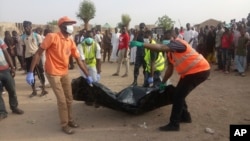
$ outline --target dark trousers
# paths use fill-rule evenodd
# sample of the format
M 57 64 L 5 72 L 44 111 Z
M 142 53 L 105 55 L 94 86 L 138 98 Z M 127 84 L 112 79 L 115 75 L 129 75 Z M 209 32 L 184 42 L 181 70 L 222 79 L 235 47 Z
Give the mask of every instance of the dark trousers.
M 218 69 L 219 69 L 223 70 L 224 68 L 223 69 L 222 56 L 222 49 L 221 48 L 217 48 L 217 59 L 218 63 L 217 61 L 218 65 Z
M 24 67 L 24 60 L 23 56 L 17 56 L 17 57 L 22 69 L 26 69 Z
M 155 71 L 154 74 L 153 79 L 154 79 L 153 83 L 153 87 L 159 87 L 161 83 L 161 72 L 159 71 Z M 149 78 L 151 73 L 146 71 L 145 74 L 145 78 L 143 86 L 145 87 L 149 87 L 148 78 Z
M 247 48 L 247 67 L 249 67 L 250 63 L 250 45 L 248 45 Z
M 170 122 L 179 123 L 180 119 L 182 115 L 188 112 L 188 108 L 185 100 L 186 96 L 196 87 L 203 82 L 209 77 L 210 71 L 209 69 L 208 71 L 204 71 L 197 73 L 188 75 L 183 78 L 180 78 L 180 79 L 176 87 L 176 90 L 174 94 L 173 103 L 170 119 Z
M 143 67 L 144 81 L 145 79 L 145 72 L 146 64 L 144 58 L 144 56 L 142 56 L 136 55 L 135 63 L 134 68 L 134 81 L 138 81 L 137 80 L 139 74 L 139 70 L 141 66 Z
M 69 60 L 69 68 L 73 69 L 74 67 L 74 63 L 72 55 L 70 55 Z
M 42 85 L 46 84 L 45 83 L 45 79 L 43 65 L 41 59 L 38 64 L 38 65 L 35 66 L 34 73 L 34 79 L 35 77 L 36 72 L 37 74 L 39 79 Z M 25 58 L 26 66 L 26 71 L 29 72 L 33 57 L 27 57 L 29 58 Z M 32 86 L 33 89 L 35 85 L 35 80 L 34 83 Z
M 112 47 L 106 47 L 104 48 L 103 57 L 103 62 L 107 61 L 106 60 L 106 55 L 108 58 L 108 62 L 110 62 L 110 58 L 112 50 Z
M 7 90 L 9 98 L 9 103 L 11 110 L 13 110 L 17 108 L 18 104 L 16 93 L 15 85 L 15 81 L 14 81 L 13 77 L 12 77 L 9 69 L 6 70 L 1 70 L 0 73 L 0 114 L 7 114 L 7 111 L 6 110 L 4 101 L 2 97 L 3 88 L 4 86 L 6 90 Z

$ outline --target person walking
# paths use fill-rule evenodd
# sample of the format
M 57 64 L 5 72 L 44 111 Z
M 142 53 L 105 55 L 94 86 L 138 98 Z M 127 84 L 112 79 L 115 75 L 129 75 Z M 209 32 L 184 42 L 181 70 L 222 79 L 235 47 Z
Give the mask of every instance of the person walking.
M 16 69 L 13 64 L 10 56 L 7 50 L 8 47 L 7 46 L 1 38 L 0 41 L 0 120 L 1 120 L 7 117 L 8 113 L 5 107 L 5 105 L 4 101 L 2 97 L 3 88 L 4 86 L 9 95 L 9 104 L 11 109 L 14 114 L 18 114 L 20 115 L 24 113 L 24 111 L 18 108 L 18 103 L 15 86 L 15 81 L 14 79 L 15 75 L 15 71 Z
M 190 113 L 188 111 L 186 100 L 185 100 L 188 95 L 194 89 L 208 78 L 210 73 L 210 66 L 206 59 L 202 55 L 195 51 L 189 43 L 183 40 L 176 37 L 173 30 L 167 30 L 164 34 L 163 44 L 154 44 L 144 43 L 136 41 L 132 41 L 130 44 L 131 48 L 132 46 L 143 47 L 152 50 L 156 51 L 161 52 L 163 51 L 167 53 L 168 66 L 161 84 L 160 89 L 163 89 L 167 80 L 171 77 L 175 69 L 180 76 L 180 78 L 175 90 L 173 98 L 173 104 L 170 118 L 170 122 L 166 125 L 159 128 L 160 131 L 180 131 L 180 123 L 191 123 L 192 121 Z
M 33 56 L 35 53 L 40 47 L 39 47 L 42 42 L 42 40 L 41 36 L 36 33 L 32 31 L 32 23 L 29 21 L 25 21 L 24 20 L 23 25 L 25 32 L 21 37 L 22 39 L 23 50 L 26 66 L 26 71 L 28 72 L 30 68 L 32 59 L 33 59 Z M 34 70 L 37 74 L 39 79 L 40 79 L 42 86 L 42 91 L 40 95 L 41 97 L 49 93 L 45 90 L 45 79 L 43 65 L 41 60 L 39 60 Z M 37 95 L 35 84 L 36 84 L 36 81 L 34 81 L 34 82 L 31 86 L 33 92 L 28 96 L 31 98 Z M 34 73 L 33 73 L 34 75 L 36 74 Z
M 122 66 L 124 60 L 125 67 L 126 65 L 126 70 L 124 75 L 121 77 L 127 77 L 129 72 L 128 69 L 129 71 L 129 60 L 128 56 L 129 50 L 128 52 L 129 48 L 129 44 L 130 38 L 127 31 L 127 27 L 123 26 L 121 29 L 121 33 L 122 32 L 119 38 L 119 44 L 118 49 L 116 55 L 117 53 L 118 59 L 118 64 L 116 73 L 115 73 L 111 76 L 119 76 L 121 66 Z
M 73 32 L 73 24 L 77 23 L 73 19 L 72 21 L 69 17 L 65 16 L 58 19 L 58 24 L 60 31 L 56 33 L 51 33 L 47 34 L 41 46 L 37 51 L 34 56 L 28 72 L 26 78 L 27 83 L 31 85 L 34 83 L 34 78 L 33 71 L 37 63 L 40 59 L 43 52 L 45 51 L 46 55 L 45 68 L 46 75 L 50 83 L 52 89 L 56 97 L 58 107 L 59 115 L 61 123 L 62 131 L 68 134 L 73 134 L 74 132 L 73 128 L 80 127 L 73 119 L 72 110 L 73 94 L 72 96 L 71 80 L 70 80 L 68 67 L 69 63 L 69 55 L 73 55 L 77 63 L 86 76 L 87 82 L 91 85 L 93 81 L 91 75 L 90 77 L 86 65 L 80 60 L 80 55 L 74 42 L 72 38 L 70 37 Z

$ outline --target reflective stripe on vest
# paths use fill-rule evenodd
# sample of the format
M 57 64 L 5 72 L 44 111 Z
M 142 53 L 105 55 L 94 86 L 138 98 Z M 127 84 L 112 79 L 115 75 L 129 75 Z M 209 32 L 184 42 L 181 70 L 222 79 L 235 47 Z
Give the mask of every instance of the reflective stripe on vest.
M 184 45 L 186 46 L 186 51 L 182 53 L 170 52 L 168 54 L 170 62 L 173 64 L 177 71 L 181 76 L 183 76 L 193 69 L 199 62 L 203 60 L 203 59 L 202 55 L 198 54 L 188 43 L 182 40 L 178 39 L 175 39 L 180 42 Z M 170 57 L 171 55 L 172 57 L 172 58 Z
M 159 71 L 163 71 L 165 67 L 165 58 L 163 56 L 162 52 L 159 52 L 159 53 L 155 62 L 154 67 L 155 72 L 156 70 Z M 146 71 L 150 71 L 151 69 L 151 65 L 150 67 L 151 60 L 150 51 L 149 49 L 145 49 L 145 54 L 144 59 L 146 63 Z M 153 40 L 152 39 L 152 44 L 153 44 L 157 43 Z

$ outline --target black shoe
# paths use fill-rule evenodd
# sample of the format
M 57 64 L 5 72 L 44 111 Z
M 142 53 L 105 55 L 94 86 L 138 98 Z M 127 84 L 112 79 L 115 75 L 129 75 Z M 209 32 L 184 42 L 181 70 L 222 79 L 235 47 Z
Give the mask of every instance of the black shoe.
M 132 87 L 137 86 L 137 82 L 135 80 L 130 86 Z
M 41 92 L 40 97 L 45 96 L 47 93 L 48 95 L 48 92 L 44 90 L 44 91 Z
M 180 129 L 179 124 L 175 124 L 170 122 L 170 123 L 164 126 L 159 127 L 159 130 L 162 131 L 179 131 Z
M 7 114 L 0 114 L 0 121 L 5 118 L 7 118 Z
M 36 92 L 32 92 L 29 96 L 31 98 L 37 95 L 37 93 Z
M 19 114 L 20 115 L 24 113 L 24 111 L 18 108 L 16 108 L 11 111 L 15 114 Z
M 192 120 L 191 116 L 189 112 L 186 112 L 182 113 L 182 115 L 180 121 L 182 123 L 191 123 L 192 121 Z
M 69 69 L 69 70 L 73 70 L 74 68 L 74 66 L 70 66 Z

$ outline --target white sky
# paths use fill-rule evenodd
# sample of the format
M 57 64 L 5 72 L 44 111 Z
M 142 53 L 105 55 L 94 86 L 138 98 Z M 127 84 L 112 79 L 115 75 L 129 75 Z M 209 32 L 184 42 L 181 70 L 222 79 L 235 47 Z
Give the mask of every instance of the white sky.
M 103 25 L 107 22 L 112 26 L 116 26 L 121 20 L 121 15 L 126 14 L 130 15 L 131 19 L 130 27 L 133 27 L 141 22 L 145 22 L 147 24 L 153 24 L 157 21 L 158 17 L 165 15 L 169 16 L 172 20 L 176 22 L 175 26 L 180 26 L 180 22 L 183 27 L 188 22 L 194 24 L 200 23 L 210 18 L 228 22 L 232 19 L 240 20 L 247 17 L 248 13 L 250 13 L 250 0 L 91 0 L 94 2 L 96 9 L 96 15 L 94 19 L 90 20 L 90 24 L 96 25 L 98 24 Z M 78 25 L 83 23 L 78 18 L 77 20 L 76 14 L 79 10 L 79 4 L 84 0 L 1 0 L 0 9 L 0 22 L 22 22 L 25 20 L 29 20 L 36 24 L 45 24 L 50 21 L 57 20 L 61 17 L 66 15 L 67 16 L 78 21 Z

